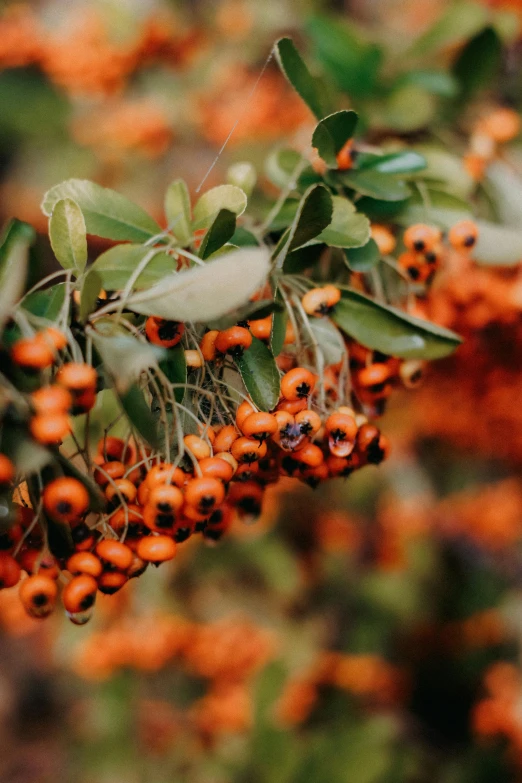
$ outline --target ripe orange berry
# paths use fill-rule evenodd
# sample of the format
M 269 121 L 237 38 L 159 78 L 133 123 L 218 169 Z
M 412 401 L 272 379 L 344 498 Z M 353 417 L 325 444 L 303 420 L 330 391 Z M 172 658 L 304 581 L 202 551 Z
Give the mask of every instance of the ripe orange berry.
M 150 562 L 157 565 L 163 562 L 173 559 L 176 553 L 176 544 L 173 539 L 166 535 L 159 535 L 146 536 L 140 540 L 137 545 L 136 552 L 139 558 L 146 562 Z
M 498 143 L 505 143 L 512 140 L 520 133 L 521 121 L 519 114 L 512 109 L 503 107 L 496 109 L 492 112 L 480 122 L 480 129 Z
M 180 510 L 184 501 L 184 497 L 183 493 L 177 486 L 165 484 L 156 486 L 151 489 L 148 497 L 147 504 L 149 507 L 154 508 L 157 512 L 176 515 Z
M 424 253 L 433 249 L 441 241 L 441 231 L 437 228 L 433 226 L 419 223 L 411 226 L 405 231 L 403 239 L 405 245 L 407 249 L 419 253 Z
M 286 400 L 293 401 L 301 400 L 307 398 L 311 393 L 315 387 L 317 376 L 305 368 L 298 367 L 291 370 L 284 375 L 281 382 L 281 394 Z
M 71 431 L 71 424 L 67 414 L 57 413 L 51 414 L 39 414 L 33 417 L 29 423 L 29 429 L 34 440 L 43 445 L 59 445 Z
M 322 423 L 320 416 L 312 410 L 306 409 L 295 414 L 295 423 L 303 435 L 312 437 L 320 430 Z
M 199 368 L 203 366 L 204 362 L 202 355 L 199 351 L 195 350 L 185 350 L 184 353 L 186 366 L 190 368 Z
M 389 447 L 387 439 L 383 439 L 378 428 L 373 425 L 368 423 L 361 426 L 358 431 L 356 444 L 358 452 L 363 462 L 379 465 L 387 455 Z
M 377 362 L 361 369 L 356 372 L 356 381 L 358 385 L 370 391 L 375 394 L 384 392 L 387 385 L 391 379 L 392 373 L 391 369 L 388 364 L 382 362 Z
M 96 389 L 93 387 L 82 392 L 75 394 L 72 412 L 75 415 L 88 412 L 93 408 L 96 402 Z
M 110 504 L 119 505 L 122 501 L 127 504 L 133 503 L 137 495 L 137 488 L 132 482 L 124 478 L 119 478 L 112 482 L 108 483 L 105 489 L 105 496 Z
M 100 576 L 98 580 L 98 587 L 99 591 L 107 595 L 112 595 L 119 591 L 127 582 L 129 578 L 127 574 L 120 571 L 104 571 Z M 128 568 L 131 568 L 134 557 L 131 550 L 129 549 L 131 556 L 131 562 Z
M 371 236 L 377 245 L 381 255 L 390 255 L 395 250 L 396 244 L 395 238 L 390 230 L 385 226 L 378 224 L 373 224 L 371 227 Z
M 328 435 L 328 444 L 330 452 L 335 456 L 343 458 L 348 456 L 352 451 L 354 447 L 358 429 L 354 416 L 344 413 L 335 412 L 329 416 L 325 423 L 325 429 Z
M 185 498 L 186 504 L 196 509 L 201 514 L 209 514 L 224 501 L 225 493 L 223 484 L 220 480 L 212 477 L 201 477 L 190 480 L 187 484 L 185 492 Z
M 413 282 L 422 282 L 425 275 L 425 262 L 419 254 L 411 252 L 405 252 L 400 254 L 397 260 L 398 265 L 407 275 Z
M 293 453 L 293 458 L 303 465 L 314 468 L 320 466 L 324 461 L 324 456 L 320 447 L 312 443 L 307 443 Z
M 294 416 L 301 411 L 308 409 L 308 402 L 307 398 L 303 398 L 296 400 L 290 400 L 284 399 L 279 402 L 276 408 L 276 412 L 279 411 L 286 412 Z
M 73 401 L 70 392 L 64 387 L 57 385 L 42 387 L 31 394 L 31 401 L 35 410 L 39 414 L 47 414 L 45 415 L 65 413 L 69 411 L 72 406 Z
M 450 243 L 456 250 L 467 250 L 472 248 L 476 243 L 478 236 L 478 229 L 475 223 L 471 220 L 464 220 L 453 225 L 449 232 L 448 237 Z
M 128 531 L 132 531 L 133 536 L 143 527 L 143 516 L 141 507 L 133 503 L 129 503 L 119 507 L 109 517 L 108 522 L 112 529 L 119 534 L 128 526 Z M 126 544 L 128 542 L 126 537 Z
M 0 551 L 0 589 L 12 587 L 18 583 L 21 575 L 21 568 L 17 561 L 11 555 L 6 552 Z
M 120 438 L 112 436 L 106 436 L 108 437 L 100 439 L 97 445 L 97 453 L 102 456 L 106 462 L 114 461 L 123 462 L 125 457 L 123 456 L 130 457 L 133 449 L 127 448 L 125 442 Z
M 255 408 L 253 406 L 248 400 L 244 400 L 239 406 L 236 412 L 236 422 L 237 426 L 241 429 L 243 423 L 246 418 L 250 415 L 255 412 Z
M 303 308 L 307 314 L 319 317 L 331 314 L 336 304 L 340 301 L 341 293 L 339 289 L 332 285 L 328 285 L 323 287 L 310 289 L 302 298 L 302 302 Z
M 68 559 L 66 566 L 67 570 L 74 576 L 82 574 L 87 574 L 96 579 L 99 577 L 102 572 L 102 564 L 98 557 L 92 553 L 88 552 L 77 552 Z
M 205 361 L 214 361 L 217 355 L 216 340 L 219 334 L 219 330 L 211 330 L 206 332 L 200 343 L 200 349 Z
M 56 382 L 68 389 L 75 394 L 75 403 L 76 401 L 76 394 L 83 392 L 90 391 L 96 388 L 97 378 L 96 370 L 91 366 L 85 363 L 80 363 L 73 362 L 64 364 L 57 374 Z
M 232 443 L 231 452 L 232 456 L 236 459 L 238 463 L 251 463 L 263 458 L 267 452 L 267 447 L 265 442 L 260 442 L 251 438 L 244 437 L 240 437 Z
M 236 325 L 220 332 L 217 336 L 215 342 L 215 347 L 218 352 L 222 354 L 230 354 L 235 357 L 241 356 L 243 352 L 249 348 L 252 342 L 252 335 L 247 328 Z
M 284 345 L 293 344 L 296 340 L 296 335 L 291 320 L 287 321 L 285 330 Z
M 49 346 L 50 346 L 54 353 L 63 350 L 67 345 L 67 338 L 61 331 L 54 327 L 47 327 L 36 335 L 36 338 L 41 340 Z
M 272 414 L 264 412 L 254 412 L 247 416 L 242 422 L 240 426 L 243 433 L 246 437 L 261 441 L 265 440 L 277 432 L 277 421 Z
M 185 327 L 182 322 L 172 321 L 157 317 L 151 316 L 147 318 L 145 326 L 145 331 L 147 338 L 151 343 L 168 348 L 173 347 L 180 342 L 184 333 Z
M 217 455 L 203 459 L 199 463 L 199 467 L 203 476 L 208 476 L 219 479 L 226 483 L 228 483 L 233 477 L 235 470 L 232 463 L 225 459 Z M 231 458 L 231 454 L 227 455 Z
M 60 573 L 60 569 L 54 557 L 49 554 L 45 554 L 38 548 L 30 548 L 21 552 L 18 557 L 20 566 L 29 574 L 39 573 L 53 579 L 58 579 Z
M 4 454 L 0 453 L 0 487 L 2 488 L 6 487 L 13 481 L 15 474 L 15 468 L 11 460 Z
M 78 480 L 72 477 L 61 477 L 52 481 L 45 486 L 43 493 L 43 505 L 46 513 L 51 517 L 59 521 L 69 522 L 80 517 L 87 511 L 89 504 L 89 496 L 87 491 L 83 484 Z
M 342 171 L 351 169 L 353 167 L 355 158 L 354 141 L 353 139 L 349 139 L 338 153 L 336 157 L 337 163 L 337 168 Z
M 127 545 L 118 541 L 109 539 L 98 542 L 95 549 L 96 554 L 100 559 L 102 563 L 104 571 L 108 570 L 125 572 L 132 563 L 133 553 Z
M 83 573 L 73 577 L 63 590 L 62 596 L 62 600 L 65 610 L 70 614 L 77 614 L 87 612 L 94 604 L 98 587 L 96 579 L 87 573 Z
M 253 336 L 260 340 L 267 342 L 270 338 L 272 326 L 272 314 L 262 319 L 256 319 L 249 322 L 249 328 Z
M 19 596 L 22 604 L 27 613 L 34 618 L 42 619 L 50 615 L 54 609 L 58 592 L 57 585 L 55 581 L 47 576 L 38 574 L 29 576 L 20 583 Z
M 124 477 L 125 471 L 125 466 L 122 462 L 116 461 L 106 462 L 98 466 L 95 466 L 94 474 L 94 478 L 96 482 L 100 487 L 105 488 L 109 483 L 111 479 L 116 480 Z
M 45 369 L 54 363 L 54 353 L 51 347 L 36 336 L 32 338 L 23 338 L 16 341 L 13 345 L 11 351 L 11 355 L 13 362 L 24 369 L 32 372 L 36 372 Z
M 207 441 L 193 434 L 189 434 L 183 438 L 185 446 L 193 455 L 198 460 L 200 460 L 209 457 L 211 453 L 211 449 Z
M 231 449 L 232 444 L 239 436 L 238 430 L 231 424 L 224 426 L 218 431 L 213 445 L 215 453 L 223 452 L 227 452 Z M 249 406 L 249 413 L 253 412 L 252 406 Z
M 253 522 L 259 517 L 261 513 L 264 494 L 263 488 L 256 481 L 246 481 L 232 484 L 227 502 L 237 510 L 238 514 L 243 521 L 248 523 Z
M 95 545 L 95 537 L 93 532 L 86 523 L 82 522 L 73 525 L 71 530 L 71 534 L 75 550 L 76 551 L 88 551 Z
M 149 489 L 159 484 L 171 483 L 181 488 L 185 483 L 187 477 L 185 473 L 178 467 L 175 468 L 171 463 L 160 463 L 153 466 L 148 472 L 145 481 Z

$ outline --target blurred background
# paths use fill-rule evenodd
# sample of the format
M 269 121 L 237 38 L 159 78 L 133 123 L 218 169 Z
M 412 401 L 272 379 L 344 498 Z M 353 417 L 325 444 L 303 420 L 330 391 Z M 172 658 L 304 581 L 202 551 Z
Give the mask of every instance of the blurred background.
M 26 618 L 14 589 L 0 592 L 0 780 L 4 783 L 172 783 L 499 783 L 522 780 L 522 547 L 522 267 L 475 268 L 447 277 L 432 290 L 427 306 L 431 316 L 467 338 L 453 357 L 431 365 L 422 389 L 393 393 L 380 425 L 393 444 L 390 460 L 314 491 L 283 482 L 269 491 L 261 519 L 253 526 L 239 525 L 215 548 L 187 541 L 173 567 L 150 571 L 112 597 L 101 596 L 95 617 L 86 628 L 72 626 L 58 613 L 44 623 Z M 341 24 L 353 60 L 354 84 L 344 84 L 344 98 L 377 133 L 420 139 L 436 137 L 450 153 L 463 147 L 461 120 L 440 111 L 452 79 L 435 83 L 417 76 L 435 65 L 444 74 L 465 41 L 491 24 L 505 47 L 498 78 L 477 101 L 507 103 L 520 109 L 521 1 L 445 2 L 438 0 L 195 0 L 43 0 L 3 3 L 0 14 L 0 217 L 25 219 L 44 234 L 48 225 L 38 206 L 45 189 L 68 177 L 88 178 L 124 192 L 158 217 L 167 183 L 180 176 L 196 189 L 238 117 L 240 123 L 205 184 L 219 185 L 232 161 L 252 160 L 262 178 L 263 159 L 274 145 L 302 145 L 310 138 L 311 117 L 270 61 L 251 101 L 250 93 L 276 38 L 289 33 L 325 67 L 329 23 Z M 400 110 L 383 76 L 399 79 L 416 67 L 415 90 Z M 521 164 L 522 148 L 515 141 L 509 154 Z

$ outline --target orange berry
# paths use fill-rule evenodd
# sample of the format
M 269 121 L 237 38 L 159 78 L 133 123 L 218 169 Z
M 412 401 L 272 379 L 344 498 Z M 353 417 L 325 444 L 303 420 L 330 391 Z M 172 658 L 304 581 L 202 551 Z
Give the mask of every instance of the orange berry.
M 336 158 L 337 162 L 337 168 L 342 171 L 353 168 L 355 158 L 354 143 L 354 139 L 349 139 L 337 154 Z
M 407 249 L 419 253 L 424 253 L 433 249 L 441 241 L 441 231 L 437 228 L 433 226 L 419 223 L 411 226 L 405 231 L 403 239 L 405 245 Z
M 219 334 L 219 330 L 211 330 L 206 332 L 202 339 L 200 343 L 200 349 L 202 354 L 205 361 L 214 361 L 217 354 L 217 350 L 215 345 L 216 339 Z
M 307 398 L 311 393 L 315 387 L 317 376 L 310 371 L 302 367 L 298 367 L 291 370 L 284 375 L 281 382 L 281 394 L 286 400 L 293 401 L 301 400 Z
M 263 458 L 267 452 L 267 448 L 266 443 L 246 437 L 240 437 L 232 443 L 231 452 L 232 456 L 236 459 L 238 463 L 251 463 Z
M 143 561 L 152 563 L 157 565 L 163 562 L 173 559 L 176 553 L 176 544 L 170 536 L 160 534 L 144 537 L 139 541 L 136 549 L 136 553 Z
M 89 552 L 77 552 L 68 559 L 66 566 L 67 570 L 74 576 L 82 574 L 87 574 L 94 578 L 98 578 L 102 572 L 102 564 L 97 556 Z
M 469 250 L 475 245 L 478 237 L 478 229 L 475 223 L 471 220 L 464 220 L 453 225 L 448 234 L 448 238 L 451 245 L 458 250 Z
M 43 445 L 59 445 L 71 431 L 71 424 L 67 414 L 57 413 L 51 414 L 39 414 L 33 417 L 29 423 L 29 429 L 34 440 Z
M 377 245 L 381 255 L 390 255 L 395 250 L 396 244 L 395 238 L 390 230 L 385 226 L 378 224 L 373 224 L 371 227 L 371 236 Z
M 189 434 L 184 437 L 184 442 L 185 446 L 193 455 L 198 460 L 200 460 L 209 457 L 211 454 L 211 448 L 207 441 L 193 434 Z
M 261 441 L 265 440 L 269 437 L 277 432 L 277 422 L 272 414 L 263 412 L 254 412 L 245 417 L 240 426 L 243 433 L 246 437 Z
M 272 314 L 262 319 L 256 319 L 249 322 L 249 329 L 253 336 L 260 340 L 267 342 L 270 338 L 272 326 Z
M 42 619 L 50 615 L 54 609 L 58 592 L 57 585 L 55 581 L 47 576 L 38 574 L 29 576 L 20 583 L 19 596 L 22 604 L 27 613 L 34 618 Z
M 86 512 L 89 506 L 89 496 L 87 491 L 83 484 L 78 480 L 72 477 L 61 477 L 52 481 L 45 486 L 43 493 L 43 504 L 45 512 L 51 517 L 59 521 L 71 521 L 80 517 Z
M 215 347 L 218 352 L 222 354 L 230 354 L 235 357 L 241 356 L 243 352 L 249 348 L 252 342 L 252 335 L 247 328 L 239 326 L 234 326 L 219 332 L 215 341 Z
M 83 573 L 73 577 L 65 587 L 62 594 L 62 600 L 65 610 L 70 614 L 75 614 L 87 612 L 94 604 L 98 587 L 97 580 L 87 573 Z
M 218 431 L 213 445 L 215 453 L 222 452 L 227 452 L 231 449 L 232 444 L 239 436 L 237 429 L 232 425 L 225 425 Z M 253 410 L 250 405 L 248 416 Z
M 5 455 L 0 452 L 0 487 L 5 487 L 9 485 L 13 480 L 15 475 L 15 467 L 11 460 Z
M 11 356 L 14 363 L 26 370 L 33 372 L 37 372 L 46 368 L 53 364 L 54 360 L 54 353 L 51 347 L 40 339 L 38 339 L 38 335 L 32 338 L 23 338 L 16 341 L 11 348 Z
M 89 391 L 96 388 L 97 378 L 96 370 L 91 366 L 85 363 L 70 362 L 63 365 L 57 374 L 56 381 L 60 384 L 74 393 Z
M 145 326 L 145 332 L 148 340 L 153 344 L 168 348 L 173 347 L 180 342 L 184 333 L 185 327 L 182 322 L 172 321 L 157 317 L 151 316 L 147 318 Z
M 209 514 L 224 501 L 225 493 L 223 483 L 218 479 L 206 476 L 192 479 L 187 484 L 185 491 L 185 500 L 188 506 L 192 506 L 201 514 Z
M 42 387 L 31 394 L 31 401 L 35 410 L 39 414 L 44 414 L 48 415 L 53 414 L 65 413 L 71 409 L 73 401 L 69 391 L 63 387 L 58 385 L 49 385 L 51 386 Z
M 133 553 L 127 545 L 115 540 L 107 539 L 98 542 L 95 549 L 96 554 L 101 560 L 104 570 L 115 570 L 125 572 L 132 562 L 133 557 Z
M 4 551 L 0 551 L 0 589 L 12 587 L 17 584 L 20 579 L 21 573 L 21 569 L 19 564 L 11 555 Z

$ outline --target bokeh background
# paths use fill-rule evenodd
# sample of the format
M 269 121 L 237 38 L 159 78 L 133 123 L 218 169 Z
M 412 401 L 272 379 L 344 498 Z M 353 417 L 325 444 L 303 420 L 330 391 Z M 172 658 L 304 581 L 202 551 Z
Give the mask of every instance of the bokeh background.
M 394 393 L 380 425 L 393 444 L 390 461 L 313 491 L 284 481 L 269 491 L 262 517 L 253 527 L 239 524 L 216 548 L 187 542 L 172 568 L 152 569 L 111 598 L 101 596 L 95 618 L 85 628 L 74 627 L 58 614 L 43 623 L 25 617 L 14 589 L 0 593 L 0 780 L 4 783 L 172 783 L 499 783 L 522 780 L 522 545 L 522 269 L 472 267 L 436 285 L 426 305 L 430 315 L 467 338 L 453 357 L 430 366 L 423 388 Z M 364 122 L 420 139 L 427 128 L 452 152 L 458 118 L 440 119 L 437 93 L 415 94 L 415 117 L 393 123 L 393 111 L 365 81 L 373 58 L 383 56 L 398 73 L 424 61 L 443 69 L 474 30 L 470 19 L 494 20 L 506 46 L 500 77 L 480 100 L 520 106 L 521 2 L 459 3 L 422 0 L 190 0 L 46 0 L 3 3 L 0 15 L 0 217 L 27 220 L 40 231 L 40 264 L 49 264 L 45 242 L 46 220 L 38 208 L 44 190 L 65 178 L 84 177 L 125 192 L 157 216 L 166 185 L 183 176 L 194 192 L 237 119 L 237 128 L 206 183 L 220 184 L 230 162 L 248 159 L 261 171 L 268 150 L 283 143 L 301 145 L 309 138 L 312 119 L 270 61 L 253 97 L 251 91 L 277 36 L 290 33 L 313 57 L 320 49 L 321 22 L 336 17 L 351 34 L 359 76 L 348 93 Z M 439 20 L 450 19 L 443 46 L 410 53 L 410 44 Z M 515 141 L 510 154 L 520 164 L 522 149 Z

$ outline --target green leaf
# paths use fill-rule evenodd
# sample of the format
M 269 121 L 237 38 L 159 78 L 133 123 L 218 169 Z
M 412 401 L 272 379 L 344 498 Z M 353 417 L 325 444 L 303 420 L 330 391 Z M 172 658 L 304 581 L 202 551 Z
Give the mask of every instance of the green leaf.
M 420 154 L 412 150 L 401 150 L 401 151 L 373 157 L 364 168 L 378 171 L 383 174 L 396 175 L 405 175 L 421 171 L 425 169 L 427 164 L 425 158 Z
M 201 245 L 199 255 L 202 259 L 206 259 L 226 244 L 233 237 L 236 227 L 236 214 L 226 209 L 221 209 L 206 234 Z
M 305 270 L 314 266 L 320 259 L 327 246 L 324 244 L 319 243 L 317 244 L 310 244 L 288 254 L 284 261 L 283 268 L 284 274 L 299 274 Z
M 383 107 L 383 113 L 377 119 L 386 127 L 403 133 L 407 133 L 422 129 L 430 124 L 436 112 L 437 103 L 432 94 L 415 84 L 406 84 L 393 90 Z
M 261 248 L 242 248 L 228 253 L 197 267 L 170 276 L 149 289 L 136 293 L 127 300 L 127 307 L 135 312 L 166 318 L 170 320 L 206 322 L 220 317 L 244 304 L 250 297 L 265 281 L 270 268 L 268 251 Z
M 354 111 L 347 110 L 343 110 L 325 117 L 315 128 L 312 138 L 312 146 L 316 148 L 321 158 L 331 167 L 337 168 L 337 162 L 336 157 L 347 141 L 353 137 L 358 117 Z
M 159 367 L 172 384 L 186 384 L 187 380 L 187 367 L 185 357 L 185 351 L 182 345 L 178 345 L 166 351 L 165 358 L 160 361 Z M 174 389 L 174 395 L 177 403 L 182 403 L 185 395 L 185 388 L 178 387 Z
M 76 202 L 68 197 L 55 202 L 49 222 L 49 237 L 52 249 L 57 259 L 64 269 L 73 269 L 77 275 L 82 273 L 86 265 L 88 253 L 87 249 L 86 228 L 84 217 L 80 208 Z
M 192 238 L 191 219 L 191 208 L 189 191 L 186 184 L 181 178 L 171 183 L 167 189 L 165 196 L 165 213 L 169 227 L 181 246 L 185 246 L 190 244 Z
M 248 393 L 257 408 L 263 411 L 270 411 L 276 406 L 280 395 L 280 375 L 274 357 L 268 347 L 261 341 L 254 337 L 251 345 L 240 358 L 235 361 Z
M 321 243 L 334 247 L 344 248 L 359 247 L 365 245 L 370 237 L 370 222 L 366 216 L 357 212 L 352 202 L 342 196 L 332 196 L 333 210 L 331 223 L 313 240 L 314 244 Z
M 227 183 L 236 186 L 243 190 L 249 198 L 256 184 L 257 178 L 257 174 L 253 165 L 250 162 L 244 161 L 233 163 L 227 170 Z
M 498 72 L 502 61 L 502 43 L 498 35 L 492 27 L 486 27 L 471 39 L 460 53 L 453 67 L 453 73 L 459 83 L 460 89 L 460 98 L 466 100 L 470 98 L 472 94 L 480 90 L 487 89 L 491 81 Z
M 276 303 L 280 304 L 280 309 L 274 313 L 273 317 L 270 338 L 270 348 L 274 357 L 277 357 L 281 353 L 284 343 L 288 318 L 288 313 L 279 290 L 277 290 L 275 296 Z
M 79 318 L 81 323 L 85 323 L 90 315 L 95 309 L 99 295 L 103 287 L 101 276 L 95 270 L 90 269 L 84 278 L 81 290 L 80 301 L 80 311 Z
M 231 243 L 238 247 L 258 247 L 259 243 L 257 239 L 254 234 L 253 234 L 242 226 L 237 226 L 233 235 L 231 238 Z
M 210 329 L 224 330 L 241 321 L 248 320 L 262 319 L 274 312 L 277 312 L 283 309 L 283 305 L 278 300 L 277 302 L 271 299 L 264 299 L 248 303 L 237 310 L 221 318 L 209 321 L 207 324 Z
M 50 217 L 58 201 L 65 199 L 71 199 L 77 203 L 84 216 L 87 233 L 110 239 L 143 242 L 160 233 L 162 229 L 142 208 L 118 193 L 88 180 L 70 179 L 53 187 L 45 194 L 41 207 L 44 214 Z
M 420 222 L 432 223 L 444 229 L 448 229 L 460 220 L 471 218 L 472 214 L 467 202 L 447 192 L 431 188 L 427 190 L 428 203 L 425 203 L 418 192 L 414 193 L 404 209 L 395 219 L 399 224 L 406 226 Z
M 465 169 L 461 157 L 445 149 L 431 145 L 418 145 L 416 149 L 425 158 L 426 166 L 421 179 L 431 181 L 435 187 L 439 187 L 463 199 L 469 199 L 476 186 L 474 181 Z
M 399 86 L 406 84 L 413 84 L 434 95 L 449 98 L 455 97 L 458 93 L 459 86 L 456 80 L 451 74 L 446 71 L 440 70 L 420 69 L 411 71 L 402 75 L 399 79 Z
M 383 174 L 377 170 L 371 169 L 364 169 L 345 172 L 339 177 L 344 183 L 358 192 L 376 199 L 387 201 L 400 201 L 405 199 L 411 194 L 411 190 L 405 182 L 387 174 Z
M 115 331 L 114 336 L 101 335 L 91 330 L 93 341 L 107 372 L 113 379 L 116 390 L 121 394 L 126 392 L 133 383 L 138 380 L 142 372 L 147 369 L 156 368 L 160 359 L 164 357 L 165 351 L 160 347 L 138 340 L 129 334 L 122 334 Z
M 447 6 L 447 10 L 437 19 L 436 23 L 418 38 L 409 50 L 408 55 L 419 54 L 426 56 L 428 53 L 451 47 L 472 37 L 484 27 L 488 18 L 488 11 L 483 5 L 467 0 L 455 0 Z
M 155 449 L 159 449 L 161 444 L 155 420 L 142 392 L 136 384 L 132 384 L 128 390 L 122 394 L 118 394 L 119 401 L 131 425 L 147 443 Z
M 281 70 L 288 81 L 300 96 L 317 118 L 320 119 L 324 116 L 324 110 L 318 86 L 296 48 L 293 42 L 290 38 L 282 38 L 275 43 L 274 48 L 275 56 Z
M 176 272 L 177 263 L 173 257 L 156 249 L 137 244 L 120 244 L 113 247 L 101 254 L 91 266 L 89 271 L 95 271 L 100 277 L 102 281 L 102 287 L 109 290 L 121 290 L 126 286 L 130 278 L 147 255 L 150 259 L 133 284 L 132 289 L 143 289 L 153 285 L 167 276 Z
M 477 243 L 473 250 L 473 259 L 480 264 L 495 266 L 513 266 L 522 263 L 522 230 L 506 226 L 499 225 L 486 221 L 476 221 L 479 232 Z
M 55 321 L 62 308 L 65 297 L 65 284 L 60 283 L 46 289 L 34 291 L 22 299 L 22 307 L 36 317 L 47 319 L 51 321 Z
M 351 249 L 347 249 L 345 253 L 349 267 L 355 272 L 369 272 L 379 262 L 381 255 L 378 246 L 371 237 L 366 244 L 358 248 Z
M 29 249 L 30 245 L 34 242 L 36 235 L 34 229 L 28 224 L 13 218 L 7 225 L 0 240 L 0 334 L 10 314 L 12 308 L 23 293 L 26 277 Z
M 379 46 L 365 41 L 347 24 L 338 22 L 327 16 L 314 16 L 308 22 L 306 29 L 314 45 L 318 59 L 325 67 L 339 88 L 354 98 L 367 98 L 373 91 L 383 58 L 383 54 Z
M 282 148 L 274 150 L 265 160 L 265 174 L 272 184 L 281 189 L 289 187 L 293 189 L 297 188 L 301 184 L 303 176 L 314 176 L 315 172 L 302 155 L 293 149 Z M 316 180 L 320 181 L 321 177 L 317 175 Z
M 297 212 L 284 243 L 282 253 L 284 255 L 303 246 L 320 235 L 323 230 L 331 223 L 333 215 L 333 199 L 326 187 L 322 185 L 312 185 L 305 193 L 302 198 Z
M 193 230 L 204 228 L 208 228 L 214 221 L 221 210 L 227 210 L 233 213 L 237 216 L 241 215 L 245 210 L 247 205 L 247 197 L 243 190 L 238 187 L 231 185 L 220 185 L 204 193 L 195 204 L 193 214 L 193 222 L 192 226 Z
M 426 321 L 411 316 L 392 306 L 381 304 L 355 290 L 343 288 L 341 301 L 336 305 L 332 318 L 343 331 L 366 347 L 390 355 L 402 358 L 413 358 L 436 359 L 446 356 L 453 352 L 461 342 L 461 338 L 453 332 Z
M 500 160 L 496 160 L 487 167 L 487 184 L 493 193 L 496 210 L 502 223 L 517 229 L 522 223 L 522 179 L 513 168 Z
M 309 324 L 323 354 L 326 365 L 337 364 L 341 361 L 346 349 L 343 337 L 330 318 L 325 317 L 321 318 L 311 318 Z

